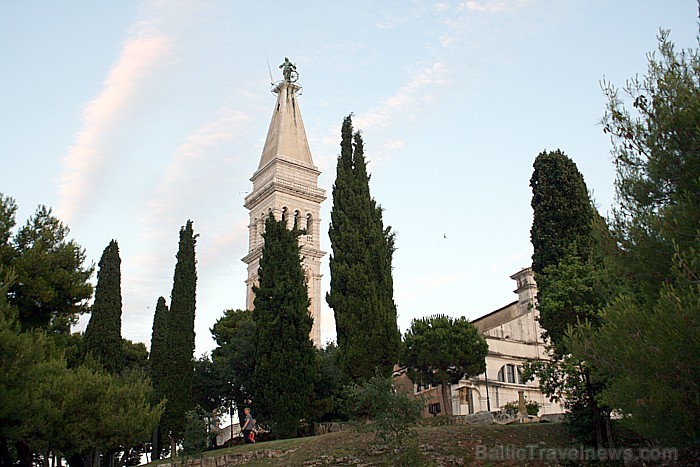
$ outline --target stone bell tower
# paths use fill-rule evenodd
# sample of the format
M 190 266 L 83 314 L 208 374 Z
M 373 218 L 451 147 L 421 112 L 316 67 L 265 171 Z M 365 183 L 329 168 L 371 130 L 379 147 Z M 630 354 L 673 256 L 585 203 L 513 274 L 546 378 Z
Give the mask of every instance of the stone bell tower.
M 317 180 L 320 172 L 313 162 L 297 99 L 301 88 L 297 83 L 298 76 L 295 65 L 286 58 L 280 67 L 283 71 L 284 80 L 273 84 L 272 92 L 277 98 L 269 128 L 257 171 L 252 175 L 253 190 L 245 199 L 244 206 L 250 213 L 248 254 L 241 260 L 247 264 L 247 281 L 246 309 L 254 309 L 253 285 L 257 283 L 259 263 L 262 251 L 265 219 L 272 213 L 277 220 L 284 219 L 291 230 L 295 225 L 307 233 L 298 238 L 301 246 L 302 264 L 306 277 L 310 302 L 309 312 L 313 319 L 313 325 L 310 336 L 316 346 L 320 347 L 320 324 L 321 286 L 320 259 L 327 253 L 320 249 L 320 204 L 326 199 L 325 190 L 318 188 Z

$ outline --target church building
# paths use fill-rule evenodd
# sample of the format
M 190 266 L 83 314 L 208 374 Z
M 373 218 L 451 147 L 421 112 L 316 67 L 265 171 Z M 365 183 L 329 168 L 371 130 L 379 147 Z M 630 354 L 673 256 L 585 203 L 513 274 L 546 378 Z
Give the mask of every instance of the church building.
M 285 58 L 285 62 L 279 67 L 283 69 L 283 80 L 273 84 L 272 91 L 277 97 L 266 139 L 258 167 L 252 177 L 253 191 L 245 197 L 244 206 L 250 212 L 248 253 L 241 260 L 247 264 L 247 281 L 246 308 L 252 310 L 254 306 L 253 285 L 257 283 L 259 263 L 262 254 L 264 223 L 271 212 L 276 220 L 284 220 L 290 229 L 294 227 L 305 230 L 305 234 L 298 237 L 301 246 L 302 264 L 306 276 L 310 303 L 309 312 L 313 319 L 311 338 L 318 348 L 321 344 L 320 327 L 321 285 L 320 260 L 327 253 L 320 249 L 320 205 L 326 198 L 326 192 L 317 186 L 320 172 L 313 162 L 297 98 L 302 88 L 297 82 L 298 76 L 295 65 Z
M 488 352 L 486 358 L 486 372 L 468 379 L 463 379 L 449 388 L 450 401 L 443 401 L 441 388 L 437 385 L 418 386 L 410 382 L 404 369 L 397 369 L 394 374 L 395 384 L 411 391 L 414 395 L 426 401 L 425 416 L 445 414 L 445 404 L 451 404 L 453 415 L 465 415 L 488 411 L 497 411 L 509 403 L 517 403 L 520 392 L 529 401 L 539 403 L 539 416 L 563 413 L 565 408 L 560 404 L 550 401 L 542 392 L 537 381 L 524 381 L 522 377 L 522 364 L 528 360 L 546 360 L 550 359 L 538 320 L 539 313 L 536 306 L 537 286 L 532 269 L 527 267 L 510 276 L 517 284 L 515 291 L 519 298 L 503 307 L 475 319 L 472 323 L 482 335 L 488 344 Z

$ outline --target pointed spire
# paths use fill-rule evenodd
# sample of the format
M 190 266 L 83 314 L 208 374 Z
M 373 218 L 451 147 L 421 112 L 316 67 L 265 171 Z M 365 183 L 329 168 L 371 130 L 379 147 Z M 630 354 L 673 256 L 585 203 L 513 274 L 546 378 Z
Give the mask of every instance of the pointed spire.
M 299 106 L 297 102 L 297 94 L 301 87 L 296 82 L 296 67 L 291 62 L 283 69 L 284 80 L 275 85 L 272 91 L 278 96 L 258 168 L 261 169 L 273 160 L 280 157 L 296 162 L 309 167 L 314 167 Z M 281 67 L 289 63 L 286 57 L 285 62 Z

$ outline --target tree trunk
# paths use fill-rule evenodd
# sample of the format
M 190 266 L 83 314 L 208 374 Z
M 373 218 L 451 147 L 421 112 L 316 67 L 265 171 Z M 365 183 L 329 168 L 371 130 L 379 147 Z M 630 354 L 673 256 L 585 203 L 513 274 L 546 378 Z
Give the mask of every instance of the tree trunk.
M 6 438 L 0 435 L 0 465 L 11 465 L 12 463 L 11 454 L 10 454 L 8 442 Z
M 605 426 L 607 435 L 608 443 L 608 447 L 610 448 L 614 448 L 614 441 L 611 427 L 610 412 L 606 410 L 605 415 Z
M 171 465 L 174 465 L 174 462 L 176 454 L 176 442 L 174 438 L 174 437 L 171 436 L 170 439 L 171 450 L 170 457 L 171 461 Z
M 151 461 L 160 460 L 160 453 L 162 448 L 160 445 L 160 433 L 159 426 L 156 426 L 153 435 L 152 439 L 151 454 Z
M 229 447 L 233 447 L 233 438 L 234 440 L 233 431 L 233 425 L 234 421 L 233 416 L 233 400 L 231 400 L 230 402 L 229 400 L 229 405 L 230 425 L 230 442 Z
M 586 397 L 590 405 L 593 414 L 596 439 L 596 448 L 601 449 L 604 447 L 603 438 L 602 416 L 601 411 L 595 399 L 594 391 L 590 379 L 590 374 L 588 369 L 584 369 L 583 373 L 586 391 Z
M 445 416 L 451 416 L 453 412 L 452 410 L 451 391 L 449 387 L 447 382 L 443 382 L 441 385 L 442 391 L 442 395 L 443 403 L 445 406 Z
M 17 452 L 20 467 L 33 467 L 33 458 L 32 453 L 28 445 L 23 441 L 18 441 L 15 445 Z
M 42 452 L 42 467 L 49 467 L 49 463 L 50 451 L 47 449 Z

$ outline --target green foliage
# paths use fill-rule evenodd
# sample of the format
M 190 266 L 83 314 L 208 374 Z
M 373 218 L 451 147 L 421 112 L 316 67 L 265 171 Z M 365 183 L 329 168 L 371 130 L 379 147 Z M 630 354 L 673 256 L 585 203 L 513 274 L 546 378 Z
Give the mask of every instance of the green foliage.
M 531 203 L 533 210 L 533 222 L 531 230 L 531 240 L 533 245 L 532 268 L 536 274 L 542 273 L 547 266 L 557 264 L 571 246 L 575 243 L 577 253 L 585 259 L 591 247 L 591 229 L 593 218 L 593 211 L 584 180 L 575 163 L 560 150 L 550 152 L 543 152 L 538 155 L 533 165 L 534 169 L 530 182 L 533 194 Z
M 192 391 L 193 365 L 193 357 L 195 342 L 194 326 L 196 302 L 196 267 L 195 252 L 196 236 L 193 231 L 192 221 L 188 220 L 185 226 L 180 229 L 180 237 L 174 276 L 170 310 L 165 316 L 165 349 L 164 372 L 161 376 L 163 394 L 168 399 L 161 426 L 173 441 L 182 439 L 186 425 L 186 413 L 194 407 Z
M 154 319 L 152 328 L 151 345 L 151 351 L 149 357 L 149 374 L 153 383 L 155 396 L 159 400 L 165 396 L 163 387 L 164 381 L 164 376 L 166 372 L 167 350 L 166 339 L 167 323 L 169 311 L 164 298 L 162 296 L 158 298 L 154 314 Z
M 659 35 L 659 53 L 649 55 L 648 71 L 644 77 L 629 80 L 621 92 L 609 83 L 603 84 L 608 103 L 603 121 L 604 129 L 611 137 L 617 174 L 615 185 L 619 203 L 614 212 L 613 237 L 620 251 L 612 256 L 626 285 L 617 298 L 609 302 L 600 315 L 600 326 L 595 333 L 586 334 L 584 330 L 572 330 L 571 341 L 574 351 L 589 362 L 599 375 L 609 379 L 600 399 L 622 412 L 624 422 L 640 434 L 674 445 L 700 445 L 698 369 L 700 365 L 699 336 L 700 293 L 698 289 L 700 257 L 700 57 L 698 50 L 676 52 L 665 31 Z
M 74 368 L 67 368 L 62 352 L 46 334 L 37 330 L 22 332 L 15 311 L 3 300 L 9 281 L 0 286 L 0 360 L 0 428 L 0 437 L 10 443 L 25 443 L 32 452 L 58 451 L 66 455 L 88 456 L 98 450 L 105 451 L 123 446 L 128 447 L 146 440 L 162 413 L 162 406 L 151 406 L 150 401 L 150 385 L 148 380 L 134 376 L 115 376 L 84 365 Z
M 414 382 L 428 382 L 442 385 L 442 391 L 447 413 L 451 415 L 451 406 L 449 402 L 447 383 L 456 383 L 463 378 L 467 378 L 483 373 L 486 369 L 485 359 L 488 351 L 488 345 L 475 326 L 463 317 L 456 319 L 443 315 L 436 315 L 426 318 L 414 319 L 404 337 L 402 357 L 402 364 L 408 367 L 408 376 Z
M 229 310 L 224 311 L 224 316 L 218 320 L 210 330 L 218 346 L 212 353 L 212 359 L 219 383 L 219 395 L 223 403 L 229 408 L 232 417 L 234 407 L 238 408 L 239 418 L 243 421 L 243 407 L 249 404 L 252 398 L 253 378 L 253 373 L 255 366 L 255 335 L 256 325 L 250 310 Z
M 313 344 L 309 336 L 312 325 L 312 319 L 308 311 L 309 305 L 306 282 L 301 263 L 297 229 L 287 230 L 284 221 L 276 221 L 271 213 L 265 224 L 264 243 L 258 272 L 259 285 L 252 287 L 255 295 L 253 317 L 256 325 L 255 338 L 255 366 L 253 374 L 253 398 L 258 420 L 268 424 L 276 436 L 291 437 L 296 435 L 300 420 L 309 418 L 307 412 L 318 370 Z
M 148 351 L 144 343 L 136 342 L 126 339 L 122 339 L 122 350 L 124 357 L 124 368 L 132 371 L 137 372 L 146 376 L 148 375 L 149 359 Z
M 11 242 L 7 243 L 9 232 L 8 226 L 13 226 L 16 208 L 13 199 L 0 196 L 0 240 L 1 258 L 6 266 L 11 266 L 17 275 L 17 280 L 10 291 L 11 303 L 18 308 L 20 321 L 23 329 L 43 328 L 58 332 L 69 333 L 70 325 L 75 323 L 79 314 L 84 313 L 88 310 L 87 300 L 92 296 L 92 285 L 88 282 L 93 272 L 93 266 L 85 266 L 86 255 L 83 249 L 73 240 L 66 241 L 69 231 L 52 213 L 51 209 L 40 205 L 36 212 L 13 237 Z
M 605 259 L 603 245 L 598 240 L 608 229 L 601 219 L 594 227 L 600 234 L 592 239 L 593 247 L 587 258 L 582 258 L 574 242 L 565 251 L 559 261 L 546 267 L 543 272 L 537 275 L 539 291 L 538 309 L 540 323 L 545 330 L 544 335 L 549 338 L 552 350 L 560 356 L 568 353 L 565 336 L 569 328 L 588 322 L 595 328 L 599 322 L 599 313 L 603 308 L 623 287 L 615 269 L 611 267 Z
M 309 415 L 312 420 L 317 421 L 321 421 L 342 420 L 346 419 L 343 408 L 342 394 L 345 379 L 343 374 L 337 364 L 337 346 L 331 342 L 325 347 L 316 351 L 319 368 L 319 376 L 314 388 L 314 394 L 313 399 L 309 408 Z
M 604 420 L 609 413 L 599 406 L 598 397 L 604 381 L 594 382 L 590 374 L 590 368 L 577 356 L 571 355 L 565 336 L 568 329 L 585 324 L 595 328 L 599 311 L 610 298 L 616 284 L 606 266 L 603 251 L 611 246 L 606 225 L 593 206 L 584 181 L 574 162 L 559 150 L 550 153 L 544 152 L 537 156 L 530 184 L 532 188 L 533 223 L 531 233 L 533 248 L 533 269 L 538 287 L 539 322 L 545 330 L 544 336 L 549 338 L 549 349 L 554 355 L 554 360 L 549 362 L 532 362 L 526 373 L 537 375 L 545 393 L 553 400 L 560 400 L 563 395 L 567 408 L 579 407 L 583 410 L 573 412 L 570 427 L 585 426 L 588 433 L 593 432 L 597 447 L 603 447 Z M 590 412 L 593 417 L 576 418 L 583 412 Z M 589 418 L 593 420 L 593 424 L 588 424 Z
M 209 446 L 209 427 L 211 418 L 203 408 L 197 406 L 186 413 L 186 420 L 185 429 L 182 442 L 182 454 L 186 457 L 195 457 L 206 451 Z
M 166 399 L 166 381 L 165 376 L 167 372 L 168 351 L 166 343 L 167 335 L 167 323 L 169 312 L 164 297 L 160 296 L 157 301 L 152 328 L 151 344 L 148 365 L 148 371 L 153 387 L 153 402 L 156 403 Z M 164 438 L 166 434 L 162 428 L 162 420 L 153 435 L 152 444 L 152 459 L 159 459 L 164 447 Z
M 125 359 L 121 333 L 121 320 L 122 310 L 120 256 L 117 242 L 113 239 L 105 249 L 100 260 L 95 291 L 95 299 L 91 309 L 91 317 L 85 332 L 84 341 L 86 352 L 92 354 L 110 373 L 117 373 L 123 369 L 125 364 Z
M 214 363 L 206 353 L 200 357 L 194 360 L 194 370 L 192 387 L 193 389 L 193 398 L 195 405 L 211 414 L 220 408 L 223 403 L 221 378 Z
M 567 411 L 567 429 L 572 436 L 585 445 L 603 447 L 603 435 L 607 434 L 609 442 L 612 434 L 607 430 L 606 419 L 609 420 L 610 412 L 609 408 L 603 404 L 600 398 L 606 380 L 592 370 L 590 364 L 586 364 L 581 358 L 579 352 L 573 354 L 559 355 L 553 354 L 552 359 L 547 361 L 541 360 L 526 362 L 523 366 L 523 380 L 529 380 L 536 376 L 541 390 L 551 401 L 562 404 Z M 591 335 L 594 331 L 590 323 L 586 322 L 575 328 L 579 333 Z M 564 339 L 568 346 L 572 346 L 567 335 Z
M 629 80 L 621 92 L 610 83 L 604 83 L 604 91 L 608 100 L 607 109 L 603 119 L 604 131 L 611 136 L 612 150 L 617 173 L 615 184 L 619 204 L 615 210 L 615 234 L 624 254 L 620 259 L 625 267 L 625 277 L 636 283 L 638 292 L 643 300 L 655 300 L 661 292 L 661 282 L 672 280 L 676 246 L 683 257 L 699 250 L 700 194 L 700 58 L 698 50 L 676 52 L 666 30 L 659 35 L 659 53 L 649 55 L 648 71 L 644 77 Z
M 415 436 L 414 429 L 420 419 L 425 404 L 422 400 L 413 398 L 403 392 L 397 393 L 392 384 L 392 379 L 379 375 L 359 384 L 355 383 L 345 387 L 344 396 L 347 410 L 354 419 L 362 422 L 358 426 L 361 430 L 374 432 L 382 441 L 398 449 L 405 447 L 407 442 Z
M 16 225 L 16 218 L 17 206 L 13 197 L 6 196 L 0 191 L 0 265 L 10 265 L 14 259 L 16 254 L 12 240 L 13 230 Z
M 394 234 L 390 227 L 384 227 L 382 219 L 382 209 L 370 195 L 369 182 L 364 154 L 364 145 L 360 131 L 353 133 L 351 116 L 347 116 L 342 124 L 341 153 L 338 159 L 336 179 L 333 188 L 333 204 L 329 234 L 333 253 L 330 258 L 331 289 L 327 296 L 327 302 L 334 311 L 336 324 L 339 366 L 354 381 L 372 377 L 378 367 L 388 377 L 398 359 L 400 344 L 400 334 L 396 322 L 396 306 L 393 300 L 392 258 L 394 250 Z
M 700 372 L 698 365 L 700 361 L 700 284 L 695 280 L 685 280 L 674 285 L 664 284 L 659 297 L 650 310 L 628 296 L 621 296 L 603 312 L 601 329 L 590 338 L 578 335 L 576 351 L 590 359 L 593 366 L 610 380 L 602 396 L 604 401 L 624 414 L 623 422 L 643 436 L 675 445 L 700 445 L 700 419 L 696 416 L 700 409 Z M 677 274 L 684 275 L 684 270 L 676 270 Z
M 536 401 L 525 400 L 527 401 L 525 403 L 527 414 L 531 416 L 537 416 L 540 408 L 540 404 Z M 502 405 L 501 409 L 513 415 L 517 415 L 519 412 L 519 401 L 512 401 Z

